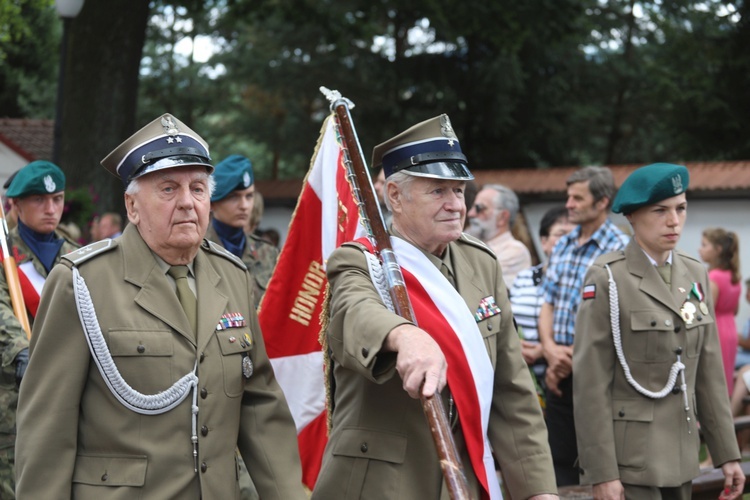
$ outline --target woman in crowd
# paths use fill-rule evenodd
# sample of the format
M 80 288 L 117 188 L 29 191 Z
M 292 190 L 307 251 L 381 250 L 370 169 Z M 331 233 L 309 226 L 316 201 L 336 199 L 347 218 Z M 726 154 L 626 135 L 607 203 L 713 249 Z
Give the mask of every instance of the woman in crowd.
M 738 336 L 735 319 L 738 310 L 741 293 L 741 288 L 739 268 L 739 244 L 737 234 L 720 228 L 710 228 L 703 231 L 701 245 L 699 252 L 701 259 L 708 264 L 710 292 L 715 306 L 715 316 L 721 348 L 725 376 L 730 396 L 733 391 L 735 362 L 738 346 Z

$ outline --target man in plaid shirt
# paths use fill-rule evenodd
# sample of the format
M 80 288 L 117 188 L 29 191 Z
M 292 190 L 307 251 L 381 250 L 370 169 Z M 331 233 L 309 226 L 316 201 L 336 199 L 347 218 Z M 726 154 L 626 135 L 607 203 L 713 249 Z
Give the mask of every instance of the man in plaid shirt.
M 539 334 L 548 367 L 546 374 L 547 400 L 546 414 L 549 438 L 558 486 L 580 483 L 576 466 L 577 450 L 573 413 L 572 382 L 572 357 L 576 315 L 581 298 L 583 280 L 589 266 L 600 255 L 625 248 L 630 237 L 613 224 L 608 217 L 616 191 L 611 171 L 605 167 L 587 167 L 573 173 L 567 180 L 567 208 L 570 223 L 579 224 L 568 234 L 560 239 L 553 251 L 542 287 L 544 299 L 539 318 Z

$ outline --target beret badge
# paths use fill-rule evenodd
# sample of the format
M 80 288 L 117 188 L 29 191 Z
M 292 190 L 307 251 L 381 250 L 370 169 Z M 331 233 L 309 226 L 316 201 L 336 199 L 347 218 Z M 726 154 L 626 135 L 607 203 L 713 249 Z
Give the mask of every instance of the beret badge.
M 46 189 L 48 193 L 52 193 L 55 191 L 56 185 L 54 181 L 50 175 L 46 175 L 43 179 L 45 188 Z

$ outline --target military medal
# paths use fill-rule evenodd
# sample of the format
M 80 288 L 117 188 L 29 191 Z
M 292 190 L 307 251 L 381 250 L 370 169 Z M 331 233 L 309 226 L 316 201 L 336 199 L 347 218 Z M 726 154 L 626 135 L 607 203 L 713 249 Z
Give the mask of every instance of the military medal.
M 240 328 L 246 326 L 246 322 L 244 318 L 241 313 L 237 312 L 238 313 L 231 313 L 223 314 L 219 322 L 216 327 L 217 331 L 225 330 L 231 328 Z
M 691 325 L 694 319 L 695 313 L 697 310 L 694 304 L 686 300 L 682 307 L 680 311 L 682 317 L 686 324 Z
M 705 295 L 703 291 L 700 283 L 694 282 L 692 287 L 690 293 L 694 295 L 699 302 L 699 306 L 700 310 L 704 315 L 708 315 L 709 311 L 707 305 L 704 300 L 705 299 Z
M 494 296 L 487 296 L 481 300 L 478 308 L 474 315 L 476 321 L 479 322 L 490 317 L 502 313 L 499 307 L 496 303 Z
M 252 376 L 254 369 L 252 361 L 247 353 L 243 353 L 242 360 L 242 369 L 243 375 L 247 380 Z

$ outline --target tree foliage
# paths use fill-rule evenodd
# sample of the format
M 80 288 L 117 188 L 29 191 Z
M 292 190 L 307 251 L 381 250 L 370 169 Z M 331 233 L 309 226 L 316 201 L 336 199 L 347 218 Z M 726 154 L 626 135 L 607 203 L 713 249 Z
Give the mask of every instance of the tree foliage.
M 60 32 L 51 0 L 17 0 L 0 2 L 0 116 L 22 116 L 52 118 L 54 113 L 57 67 L 57 54 Z
M 89 172 L 103 155 L 134 130 L 164 112 L 172 112 L 206 138 L 216 161 L 236 152 L 252 158 L 259 178 L 302 177 L 328 105 L 317 89 L 322 85 L 339 90 L 356 104 L 353 114 L 364 151 L 419 121 L 448 112 L 474 169 L 671 161 L 747 159 L 750 155 L 750 95 L 746 90 L 750 81 L 750 8 L 744 0 L 556 0 L 443 2 L 438 0 L 230 0 L 88 1 L 73 25 L 65 94 L 63 168 L 74 170 L 74 185 L 97 182 Z M 0 113 L 9 116 L 49 116 L 60 31 L 48 0 L 18 0 L 10 22 L 0 16 L 0 96 Z M 215 53 L 206 63 L 194 48 L 210 38 Z M 4 2 L 0 15 L 10 12 Z

